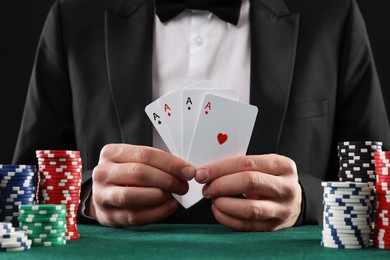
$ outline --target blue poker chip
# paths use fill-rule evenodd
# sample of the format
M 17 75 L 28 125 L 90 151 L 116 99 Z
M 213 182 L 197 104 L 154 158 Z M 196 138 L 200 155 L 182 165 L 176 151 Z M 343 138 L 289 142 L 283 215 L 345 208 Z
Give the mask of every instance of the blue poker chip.
M 16 164 L 15 165 L 9 164 L 0 164 L 0 169 L 9 169 L 9 168 L 13 169 L 17 168 L 26 169 L 36 169 L 36 165 L 32 165 Z
M 328 224 L 338 224 L 355 225 L 370 225 L 371 221 L 370 218 L 348 218 L 330 217 L 326 216 L 322 219 Z
M 335 217 L 356 218 L 360 218 L 364 216 L 367 216 L 367 214 L 346 214 L 330 212 L 324 212 L 324 217 Z
M 347 194 L 335 195 L 327 193 L 325 193 L 324 196 L 326 198 L 332 198 L 349 199 L 368 199 L 370 198 L 370 194 L 356 195 Z
M 15 190 L 17 191 L 10 189 L 0 189 L 0 196 L 3 195 L 15 194 L 20 195 L 27 195 L 36 194 L 35 189 Z
M 355 203 L 341 202 L 337 202 L 323 201 L 323 205 L 326 206 L 341 207 L 345 207 L 345 209 L 348 209 L 348 207 L 354 207 L 356 209 L 360 207 L 366 207 L 371 205 L 368 202 L 364 203 Z
M 35 186 L 35 182 L 19 182 L 11 181 L 13 182 L 1 183 L 0 182 L 0 186 L 1 190 L 3 188 L 8 188 L 19 187 L 28 188 L 34 186 Z
M 358 191 L 354 190 L 346 192 L 340 192 L 340 190 L 336 190 L 336 189 L 334 190 L 330 190 L 325 193 L 328 194 L 332 194 L 336 195 L 341 194 L 357 195 L 368 195 L 372 193 L 371 191 Z
M 15 186 L 19 186 L 18 184 L 24 185 L 28 185 L 29 184 L 34 185 L 36 181 L 33 179 L 31 180 L 6 180 L 0 181 L 0 185 L 1 184 L 5 186 L 9 186 L 11 185 Z
M 366 232 L 359 230 L 349 230 L 347 231 L 343 230 L 339 230 L 331 228 L 327 228 L 322 231 L 325 232 L 335 236 L 350 236 L 361 237 L 365 236 L 371 232 Z
M 348 244 L 357 244 L 366 245 L 368 241 L 361 236 L 342 236 L 334 235 L 323 233 L 322 238 L 323 240 L 336 243 L 337 244 L 343 245 Z
M 325 211 L 330 210 L 328 211 L 337 210 L 345 212 L 362 211 L 366 212 L 370 212 L 371 210 L 371 206 L 351 206 L 335 207 L 331 205 L 325 205 L 324 208 Z
M 337 182 L 323 182 L 321 183 L 323 187 L 341 188 L 365 188 L 369 186 L 365 183 L 355 183 Z

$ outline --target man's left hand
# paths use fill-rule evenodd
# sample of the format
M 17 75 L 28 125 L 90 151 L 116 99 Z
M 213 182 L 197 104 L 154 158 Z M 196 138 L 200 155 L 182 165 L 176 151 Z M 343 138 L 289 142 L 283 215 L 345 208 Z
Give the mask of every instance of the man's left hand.
M 235 230 L 242 231 L 273 231 L 293 226 L 300 214 L 302 197 L 301 194 L 301 189 L 298 179 L 297 169 L 294 161 L 286 157 L 275 154 L 266 154 L 268 155 L 245 156 L 224 160 L 209 164 L 198 168 L 196 173 L 195 178 L 199 183 L 205 183 L 203 190 L 203 195 L 212 200 L 212 211 L 217 221 L 223 225 Z M 244 195 L 239 198 L 235 195 Z

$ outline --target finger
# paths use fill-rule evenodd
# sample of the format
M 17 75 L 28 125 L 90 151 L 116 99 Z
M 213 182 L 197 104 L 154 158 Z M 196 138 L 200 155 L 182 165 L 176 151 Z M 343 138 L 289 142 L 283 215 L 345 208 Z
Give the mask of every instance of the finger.
M 214 199 L 213 203 L 218 210 L 232 217 L 248 221 L 262 221 L 276 219 L 284 219 L 288 217 L 288 212 L 279 203 L 269 200 L 253 200 L 238 198 L 224 197 Z
M 184 180 L 188 180 L 192 179 L 195 173 L 195 169 L 192 165 L 185 161 L 179 158 L 161 150 L 150 147 L 142 146 L 136 146 L 124 144 L 110 144 L 105 146 L 101 151 L 99 163 L 100 162 L 128 163 L 133 162 L 150 165 L 151 166 L 173 175 Z
M 151 207 L 159 205 L 171 199 L 171 194 L 156 188 L 130 187 L 111 186 L 104 189 L 104 192 L 94 191 L 94 199 L 97 203 L 103 207 L 116 207 L 126 209 L 131 209 L 147 207 Z
M 249 221 L 233 217 L 220 211 L 219 210 L 216 206 L 212 205 L 212 211 L 217 221 L 221 224 L 231 229 L 238 231 L 248 232 L 249 231 L 258 231 L 260 232 L 273 231 L 277 230 L 281 228 L 278 223 L 277 224 L 274 220 L 254 221 Z
M 231 174 L 238 172 L 249 171 L 257 171 L 274 175 L 276 176 L 292 174 L 296 173 L 296 166 L 294 162 L 290 159 L 286 157 L 274 154 L 266 154 L 268 155 L 245 156 L 228 159 L 220 161 L 203 166 L 199 167 L 196 172 L 195 177 L 196 181 L 201 183 L 205 183 L 210 182 L 218 178 Z
M 183 195 L 188 191 L 188 182 L 171 175 L 159 169 L 144 164 L 136 163 L 124 163 L 120 164 L 100 165 L 95 168 L 93 174 L 94 182 L 103 183 L 121 186 L 129 186 L 156 187 L 168 192 Z
M 286 193 L 290 194 L 286 186 L 290 187 L 290 182 L 287 182 L 282 178 L 267 174 L 251 171 L 253 172 L 242 172 L 221 177 L 208 184 L 203 187 L 203 193 L 204 197 L 209 198 L 213 198 L 225 196 L 230 196 L 240 194 L 253 194 L 258 199 L 262 199 L 272 197 L 275 199 L 285 199 Z
M 176 211 L 178 204 L 176 200 L 171 199 L 162 204 L 156 207 L 144 208 L 136 210 L 125 210 L 118 208 L 109 208 L 103 211 L 98 214 L 98 222 L 103 225 L 107 226 L 116 227 L 139 226 L 157 222 L 161 221 Z

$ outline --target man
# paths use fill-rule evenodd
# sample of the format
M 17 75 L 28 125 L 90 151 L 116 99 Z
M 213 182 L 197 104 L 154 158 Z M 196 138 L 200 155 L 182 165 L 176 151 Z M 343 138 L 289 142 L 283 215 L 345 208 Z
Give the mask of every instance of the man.
M 38 49 L 20 133 L 13 162 L 35 163 L 34 153 L 35 149 L 80 149 L 84 165 L 81 215 L 109 226 L 143 225 L 156 222 L 193 223 L 219 223 L 235 230 L 250 231 L 276 230 L 302 224 L 316 224 L 322 220 L 321 181 L 337 179 L 337 142 L 347 140 L 379 140 L 388 145 L 390 133 L 387 117 L 362 17 L 354 0 L 263 0 L 241 1 L 238 19 L 226 22 L 208 11 L 188 10 L 176 12 L 167 21 L 161 12 L 165 5 L 149 0 L 59 0 L 54 5 L 49 14 Z M 260 108 L 247 156 L 215 162 L 196 169 L 188 163 L 161 150 L 156 136 L 152 137 L 152 126 L 144 112 L 145 105 L 188 79 L 196 81 L 209 79 L 218 87 L 237 87 L 242 102 L 248 102 Z M 171 197 L 171 193 L 184 194 L 188 191 L 187 181 L 193 179 L 206 184 L 203 190 L 204 199 L 186 211 Z M 189 6 L 204 10 L 204 2 L 189 1 Z

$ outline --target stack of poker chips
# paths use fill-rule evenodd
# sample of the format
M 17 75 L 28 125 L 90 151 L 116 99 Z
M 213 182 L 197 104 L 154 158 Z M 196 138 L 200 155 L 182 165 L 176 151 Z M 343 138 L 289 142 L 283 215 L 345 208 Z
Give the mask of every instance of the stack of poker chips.
M 22 251 L 27 250 L 31 248 L 32 241 L 28 239 L 28 237 L 25 232 L 21 231 L 15 231 L 15 229 L 12 224 L 13 223 L 5 222 L 0 222 L 0 252 L 18 251 Z
M 340 166 L 339 171 L 339 180 L 345 182 L 351 182 L 368 183 L 369 187 L 372 189 L 370 202 L 372 207 L 371 216 L 371 224 L 372 232 L 371 236 L 373 236 L 375 226 L 376 212 L 376 201 L 375 184 L 376 180 L 375 165 L 374 153 L 378 151 L 382 151 L 382 142 L 378 141 L 356 141 L 352 142 L 338 142 L 338 153 Z
M 377 152 L 374 154 L 376 167 L 376 174 L 377 180 L 376 184 L 377 202 L 378 202 L 377 209 L 376 225 L 374 237 L 374 246 L 377 248 L 386 249 L 390 249 L 390 225 L 389 221 L 390 215 L 390 151 L 385 151 L 381 152 Z
M 82 162 L 79 151 L 59 150 L 37 150 L 36 154 L 38 161 L 39 183 L 39 191 L 38 199 L 40 204 L 59 204 L 66 205 L 67 213 L 66 222 L 67 220 L 67 229 L 66 238 L 69 240 L 78 239 L 80 236 L 77 229 L 77 212 L 80 201 Z
M 19 215 L 18 206 L 22 204 L 32 204 L 35 202 L 36 192 L 36 166 L 32 165 L 0 165 L 0 222 L 10 222 L 14 227 L 18 227 L 18 223 L 17 218 Z
M 20 227 L 19 229 L 27 233 L 28 238 L 31 239 L 33 246 L 47 246 L 64 245 L 66 244 L 66 240 L 65 236 L 67 227 L 66 220 L 67 211 L 65 205 L 58 205 L 43 204 L 39 205 L 20 205 L 19 209 L 20 215 L 18 219 L 20 222 Z
M 323 203 L 324 207 L 322 239 L 321 244 L 324 247 L 346 249 L 358 249 L 365 248 L 369 245 L 371 229 L 370 222 L 370 214 L 371 210 L 370 201 L 370 196 L 371 190 L 367 183 L 337 182 L 321 182 L 324 188 Z

